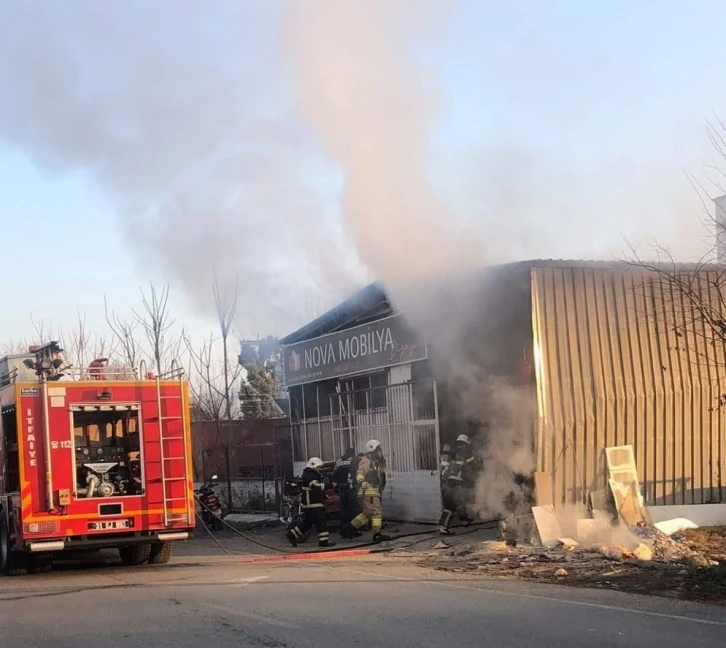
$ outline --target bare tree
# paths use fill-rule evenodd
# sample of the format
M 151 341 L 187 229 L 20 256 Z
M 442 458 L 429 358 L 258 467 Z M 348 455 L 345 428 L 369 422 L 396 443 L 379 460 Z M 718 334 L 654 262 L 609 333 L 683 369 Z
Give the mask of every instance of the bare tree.
M 86 320 L 86 315 L 79 312 L 77 316 L 77 322 L 73 327 L 65 331 L 60 328 L 58 336 L 63 348 L 68 362 L 79 370 L 88 367 L 92 361 L 101 358 L 106 358 L 111 362 L 115 353 L 115 341 L 97 333 L 89 331 Z
M 109 311 L 107 300 L 104 295 L 105 319 L 118 346 L 118 354 L 123 365 L 132 369 L 135 369 L 143 356 L 142 348 L 139 340 L 137 331 L 139 324 L 138 319 L 127 319 L 120 316 L 114 311 Z
M 642 279 L 635 284 L 642 314 L 651 320 L 662 334 L 671 336 L 670 349 L 681 352 L 687 361 L 713 366 L 726 365 L 726 266 L 711 262 L 712 256 L 711 250 L 701 259 L 693 263 L 677 263 L 664 246 L 654 245 L 654 259 L 643 258 L 632 245 L 628 264 L 642 272 Z
M 238 280 L 235 281 L 234 292 L 230 297 L 227 293 L 223 297 L 220 292 L 218 279 L 215 272 L 213 287 L 216 311 L 222 339 L 223 367 L 225 395 L 225 410 L 227 425 L 227 436 L 226 459 L 228 500 L 230 507 L 232 502 L 231 467 L 231 457 L 233 450 L 233 438 L 232 409 L 233 395 L 230 388 L 235 384 L 241 370 L 239 363 L 235 363 L 235 375 L 230 379 L 228 342 L 232 324 L 236 315 L 238 304 Z
M 202 466 L 194 465 L 195 473 L 200 473 L 206 477 L 206 461 L 209 457 L 205 453 L 216 453 L 221 443 L 222 423 L 225 407 L 224 391 L 220 384 L 218 369 L 215 367 L 214 348 L 214 339 L 211 335 L 209 340 L 205 340 L 199 348 L 195 348 L 189 338 L 185 335 L 184 339 L 188 354 L 188 370 L 191 400 L 192 420 L 214 423 L 215 434 L 211 447 L 203 447 L 201 456 Z
M 26 354 L 31 346 L 43 344 L 55 340 L 63 347 L 68 364 L 78 370 L 88 367 L 91 361 L 100 358 L 106 358 L 110 363 L 115 355 L 115 340 L 110 340 L 105 336 L 89 330 L 86 315 L 78 312 L 76 321 L 70 328 L 56 328 L 47 320 L 36 320 L 31 314 L 30 319 L 33 332 L 33 337 L 18 340 L 5 345 L 4 352 L 11 354 Z
M 61 340 L 60 331 L 55 335 L 56 331 L 52 324 L 47 320 L 42 319 L 36 320 L 31 312 L 30 317 L 30 321 L 32 332 L 30 336 L 19 338 L 15 340 L 8 340 L 2 344 L 2 355 L 18 355 L 27 354 L 31 346 L 38 345 L 51 340 L 55 337 L 57 340 Z
M 90 375 L 89 368 L 94 360 L 105 359 L 108 365 L 113 363 L 115 352 L 115 340 L 88 329 L 86 315 L 78 312 L 76 321 L 73 326 L 67 329 L 59 329 L 57 337 L 59 342 L 63 348 L 65 357 L 70 369 L 75 377 L 81 379 L 88 379 Z
M 192 396 L 194 415 L 197 420 L 201 419 L 215 424 L 215 438 L 211 448 L 206 449 L 215 452 L 222 446 L 225 456 L 227 479 L 227 501 L 231 506 L 232 498 L 232 471 L 231 462 L 234 444 L 233 434 L 234 428 L 233 422 L 240 419 L 240 411 L 238 394 L 242 367 L 230 358 L 229 342 L 238 305 L 238 287 L 236 283 L 232 292 L 222 292 L 215 275 L 213 290 L 219 330 L 219 336 L 212 335 L 199 347 L 195 347 L 187 335 L 183 336 L 189 359 L 190 389 Z
M 230 377 L 228 344 L 229 336 L 234 319 L 236 315 L 238 304 L 238 283 L 236 280 L 233 294 L 230 296 L 226 294 L 223 297 L 219 289 L 219 284 L 215 273 L 213 288 L 216 312 L 222 340 L 223 367 L 225 386 L 225 408 L 227 420 L 231 420 L 232 416 L 232 404 L 233 396 L 230 390 L 231 385 Z M 237 368 L 239 371 L 239 363 L 237 363 Z
M 27 339 L 21 338 L 14 340 L 10 340 L 3 343 L 0 351 L 0 355 L 4 356 L 7 355 L 18 355 L 27 354 L 29 346 Z
M 640 254 L 635 246 L 627 242 L 629 251 L 625 262 L 642 273 L 643 278 L 638 289 L 645 313 L 656 325 L 661 333 L 671 336 L 670 348 L 682 352 L 687 362 L 697 362 L 712 368 L 726 365 L 726 266 L 719 258 L 719 246 L 726 243 L 726 223 L 714 209 L 714 194 L 723 195 L 726 191 L 726 124 L 716 116 L 714 120 L 706 122 L 706 130 L 716 158 L 703 166 L 705 180 L 701 181 L 689 174 L 689 179 L 701 202 L 703 210 L 701 220 L 705 232 L 703 255 L 692 263 L 679 263 L 664 245 L 654 242 L 647 256 Z
M 55 338 L 60 341 L 60 331 L 56 330 L 50 321 L 44 319 L 36 320 L 31 312 L 30 316 L 30 320 L 34 333 L 33 341 L 30 343 L 34 345 L 42 344 L 52 340 Z
M 222 450 L 226 460 L 229 455 L 229 439 L 234 426 L 231 423 L 240 419 L 240 410 L 238 402 L 235 398 L 228 406 L 227 394 L 234 391 L 240 380 L 241 367 L 227 362 L 228 369 L 225 374 L 225 363 L 221 355 L 222 339 L 213 335 L 196 347 L 186 334 L 184 339 L 188 354 L 188 369 L 191 400 L 192 420 L 198 422 L 206 422 L 213 425 L 215 431 L 212 443 L 204 449 L 214 454 Z M 231 466 L 227 462 L 227 473 L 231 474 Z
M 168 370 L 172 362 L 179 357 L 183 336 L 175 336 L 173 330 L 175 320 L 171 316 L 168 304 L 169 300 L 169 288 L 168 284 L 158 291 L 154 285 L 150 284 L 149 295 L 140 288 L 141 294 L 143 311 L 132 310 L 134 317 L 149 345 L 149 354 L 157 374 L 162 375 Z
M 63 347 L 66 359 L 71 365 L 77 368 L 87 367 L 89 363 L 88 358 L 89 348 L 93 343 L 86 324 L 86 315 L 81 315 L 78 311 L 76 324 L 65 332 L 60 330 L 59 337 Z

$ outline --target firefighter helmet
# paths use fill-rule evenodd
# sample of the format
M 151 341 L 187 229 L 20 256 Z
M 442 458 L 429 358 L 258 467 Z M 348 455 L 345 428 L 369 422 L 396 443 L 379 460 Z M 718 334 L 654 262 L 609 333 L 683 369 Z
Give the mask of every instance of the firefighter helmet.
M 462 434 L 457 437 L 456 442 L 459 443 L 463 443 L 469 445 L 471 444 L 471 442 L 469 436 L 465 434 Z
M 366 451 L 367 453 L 371 453 L 375 451 L 377 449 L 381 447 L 380 441 L 376 440 L 370 440 L 366 445 Z
M 323 461 L 319 458 L 317 457 L 313 457 L 311 458 L 310 458 L 307 464 L 307 468 L 309 468 L 315 470 L 319 468 L 323 465 Z

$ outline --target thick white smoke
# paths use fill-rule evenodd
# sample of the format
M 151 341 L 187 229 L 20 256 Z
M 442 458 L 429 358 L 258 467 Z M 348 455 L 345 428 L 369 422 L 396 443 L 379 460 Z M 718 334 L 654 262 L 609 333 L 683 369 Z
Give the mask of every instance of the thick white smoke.
M 525 469 L 527 433 L 508 380 L 486 372 L 466 341 L 486 339 L 479 324 L 511 300 L 505 295 L 482 306 L 474 288 L 440 289 L 449 298 L 444 307 L 426 287 L 445 275 L 464 276 L 489 262 L 551 251 L 542 241 L 559 242 L 578 229 L 591 240 L 608 225 L 607 218 L 628 203 L 621 193 L 603 190 L 604 172 L 594 167 L 588 179 L 574 162 L 573 168 L 557 166 L 523 142 L 504 142 L 501 149 L 477 151 L 478 165 L 460 172 L 477 200 L 466 219 L 460 217 L 460 202 L 443 199 L 432 180 L 432 136 L 446 108 L 434 69 L 422 62 L 447 31 L 450 17 L 462 3 L 454 0 L 172 0 L 156 2 L 83 0 L 23 1 L 4 2 L 0 16 L 0 145 L 20 149 L 49 172 L 80 170 L 114 207 L 122 235 L 141 266 L 164 274 L 202 312 L 210 312 L 213 270 L 224 284 L 239 279 L 241 317 L 257 331 L 292 329 L 299 321 L 300 304 L 318 300 L 321 293 L 332 302 L 372 276 L 386 284 L 398 308 L 437 346 L 446 376 L 456 385 L 461 411 L 490 423 L 490 442 L 484 452 L 497 468 L 490 475 Z M 615 187 L 619 178 L 643 177 L 645 164 L 607 174 Z M 672 186 L 672 175 L 651 172 L 658 187 Z M 593 210 L 602 211 L 599 231 L 584 217 Z M 481 495 L 482 507 L 492 508 L 487 495 Z
M 162 273 L 202 313 L 212 313 L 212 267 L 224 285 L 239 280 L 242 325 L 254 325 L 253 331 L 282 330 L 301 319 L 297 310 L 323 293 L 327 301 L 342 298 L 364 279 L 351 248 L 337 226 L 334 205 L 325 201 L 320 179 L 330 175 L 330 169 L 315 156 L 316 147 L 307 128 L 298 120 L 279 65 L 279 29 L 284 3 L 277 0 L 258 2 L 184 0 L 150 3 L 133 0 L 121 3 L 87 0 L 4 3 L 0 17 L 0 147 L 14 147 L 28 154 L 40 167 L 52 172 L 81 171 L 117 211 L 119 229 L 143 272 Z
M 326 152 L 344 171 L 341 207 L 345 224 L 363 262 L 388 284 L 438 274 L 442 268 L 468 264 L 481 255 L 481 242 L 475 232 L 462 233 L 460 222 L 433 188 L 428 176 L 432 155 L 431 141 L 441 97 L 436 84 L 417 61 L 423 44 L 431 44 L 458 3 L 440 0 L 371 0 L 364 2 L 292 2 L 287 18 L 289 56 L 303 113 L 321 137 Z
M 448 400 L 462 424 L 469 418 L 488 424 L 481 451 L 487 466 L 478 486 L 477 505 L 486 514 L 497 515 L 514 488 L 514 473 L 526 473 L 533 468 L 531 436 L 533 419 L 516 387 L 491 373 L 480 353 L 471 353 L 471 344 L 486 345 L 486 327 L 477 326 L 479 321 L 493 316 L 480 296 L 485 286 L 468 276 L 492 261 L 494 254 L 480 227 L 467 229 L 436 192 L 429 178 L 432 133 L 441 99 L 437 86 L 417 60 L 423 44 L 432 44 L 457 3 L 440 0 L 368 0 L 364 2 L 293 2 L 286 21 L 290 56 L 303 113 L 321 137 L 326 152 L 345 171 L 341 202 L 344 223 L 361 259 L 385 285 L 399 311 L 435 345 L 437 375 L 448 383 Z

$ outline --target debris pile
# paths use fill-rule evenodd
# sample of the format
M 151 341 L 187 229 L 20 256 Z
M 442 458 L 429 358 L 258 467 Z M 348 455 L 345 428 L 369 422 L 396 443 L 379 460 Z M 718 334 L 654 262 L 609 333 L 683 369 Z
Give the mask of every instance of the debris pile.
M 707 559 L 700 554 L 691 550 L 688 546 L 673 539 L 653 526 L 647 525 L 641 525 L 630 529 L 631 533 L 639 538 L 645 544 L 652 549 L 653 559 L 660 562 L 685 564 L 693 566 L 707 566 L 709 563 Z
M 602 588 L 680 598 L 709 601 L 726 605 L 726 591 L 721 580 L 713 578 L 712 569 L 702 569 L 715 562 L 649 526 L 633 528 L 634 541 L 624 544 L 615 541 L 609 544 L 590 546 L 559 543 L 551 548 L 519 543 L 514 547 L 506 541 L 492 541 L 471 545 L 450 547 L 441 542 L 441 548 L 419 554 L 414 558 L 420 566 L 449 573 L 467 574 L 482 577 L 507 580 L 522 580 L 574 586 Z
M 718 564 L 704 546 L 684 541 L 684 537 L 696 537 L 697 526 L 683 517 L 650 525 L 640 488 L 632 446 L 606 448 L 609 490 L 589 492 L 589 507 L 557 506 L 553 497 L 554 477 L 547 473 L 535 473 L 535 506 L 503 521 L 500 525 L 501 541 L 454 547 L 440 542 L 433 550 L 417 557 L 422 566 L 449 572 L 470 573 L 505 579 L 536 580 L 574 585 L 609 588 L 687 598 L 704 598 L 726 604 L 723 586 L 710 567 Z M 717 546 L 726 549 L 726 532 Z M 717 537 L 714 530 L 708 538 Z
M 531 535 L 532 541 L 545 547 L 564 546 L 571 549 L 577 546 L 599 548 L 599 553 L 610 560 L 670 563 L 697 567 L 710 565 L 709 560 L 683 543 L 674 539 L 671 534 L 696 527 L 691 521 L 681 518 L 652 525 L 648 523 L 632 445 L 605 448 L 605 453 L 610 491 L 596 490 L 589 493 L 589 507 L 556 507 L 553 495 L 554 476 L 543 472 L 535 474 L 536 506 L 532 508 L 534 531 Z M 516 526 L 510 523 L 508 529 Z

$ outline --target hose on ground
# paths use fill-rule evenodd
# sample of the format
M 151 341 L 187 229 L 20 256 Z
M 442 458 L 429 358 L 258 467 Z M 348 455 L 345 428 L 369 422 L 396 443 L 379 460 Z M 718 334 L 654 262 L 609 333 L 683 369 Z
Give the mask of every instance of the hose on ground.
M 332 553 L 376 546 L 380 546 L 380 542 L 372 541 L 323 549 L 300 551 L 292 551 L 268 545 L 244 533 L 220 517 L 218 521 L 236 534 L 257 545 L 270 550 L 289 555 L 303 555 L 315 553 Z M 405 538 L 436 534 L 433 538 L 424 538 L 403 547 L 380 547 L 380 552 L 392 551 L 397 548 L 405 548 L 432 539 L 438 535 L 438 529 L 419 531 L 393 536 L 391 541 Z M 470 530 L 459 535 L 467 535 L 481 529 L 495 528 L 501 518 L 490 520 L 472 523 L 466 527 L 459 525 L 453 528 L 465 527 Z M 222 546 L 211 530 L 199 519 L 201 523 L 222 550 L 229 555 L 234 555 Z M 212 510 L 195 495 L 196 502 L 204 509 L 213 514 Z
M 225 554 L 232 556 L 236 555 L 224 547 L 214 534 L 211 529 L 207 526 L 201 517 L 198 520 L 199 522 L 212 539 Z

